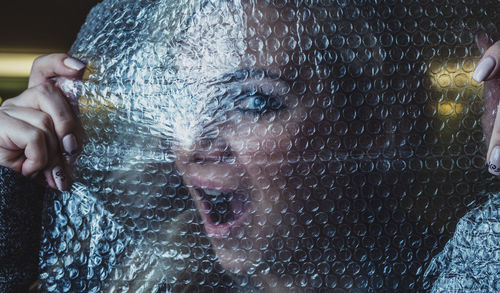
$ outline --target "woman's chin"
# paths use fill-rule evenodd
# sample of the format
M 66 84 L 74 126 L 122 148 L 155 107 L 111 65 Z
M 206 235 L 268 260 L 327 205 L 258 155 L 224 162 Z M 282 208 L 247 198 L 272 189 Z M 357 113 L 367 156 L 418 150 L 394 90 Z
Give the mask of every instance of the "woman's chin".
M 214 239 L 212 241 L 212 247 L 217 256 L 217 260 L 224 269 L 234 274 L 240 275 L 244 275 L 248 274 L 253 273 L 259 262 L 260 257 L 254 252 L 247 251 L 240 248 L 227 248 L 221 243 L 218 240 Z

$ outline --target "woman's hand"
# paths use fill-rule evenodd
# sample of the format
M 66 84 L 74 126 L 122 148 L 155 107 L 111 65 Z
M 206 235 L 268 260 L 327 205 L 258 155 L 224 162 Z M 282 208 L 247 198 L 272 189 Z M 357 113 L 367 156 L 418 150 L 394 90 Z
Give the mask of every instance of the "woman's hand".
M 481 33 L 477 37 L 476 41 L 478 46 L 484 54 L 476 67 L 473 77 L 477 82 L 484 82 L 484 95 L 485 109 L 482 118 L 482 127 L 487 140 L 488 146 L 487 159 L 489 172 L 495 175 L 500 175 L 500 115 L 497 115 L 500 98 L 500 41 L 495 43 L 489 35 L 485 33 Z
M 68 173 L 81 147 L 83 130 L 74 112 L 63 93 L 57 86 L 57 78 L 63 78 L 76 79 L 81 77 L 84 64 L 64 54 L 52 54 L 35 59 L 33 64 L 29 81 L 28 89 L 18 96 L 5 101 L 0 108 L 0 165 L 10 168 L 21 173 L 25 176 L 40 179 L 45 178 L 49 186 L 55 189 L 64 190 L 68 187 Z

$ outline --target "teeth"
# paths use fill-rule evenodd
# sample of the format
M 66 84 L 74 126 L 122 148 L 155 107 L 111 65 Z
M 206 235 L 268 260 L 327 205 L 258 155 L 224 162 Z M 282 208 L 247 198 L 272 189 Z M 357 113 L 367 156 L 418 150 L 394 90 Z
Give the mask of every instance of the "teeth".
M 222 194 L 222 192 L 215 190 L 209 190 L 203 189 L 203 190 L 207 195 L 214 196 L 220 196 L 218 195 Z

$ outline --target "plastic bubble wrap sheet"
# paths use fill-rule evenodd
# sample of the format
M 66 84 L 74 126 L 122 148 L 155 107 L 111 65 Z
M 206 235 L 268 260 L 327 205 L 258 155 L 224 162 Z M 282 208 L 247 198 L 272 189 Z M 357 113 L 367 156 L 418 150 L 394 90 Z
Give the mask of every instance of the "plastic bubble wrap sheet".
M 477 238 L 471 241 L 469 230 L 482 229 L 480 238 L 492 240 L 483 249 L 498 247 L 498 214 L 479 215 L 486 210 L 495 210 L 497 182 L 485 169 L 486 140 L 480 122 L 483 111 L 483 86 L 470 78 L 481 54 L 474 42 L 478 32 L 498 33 L 499 1 L 460 0 L 316 1 L 293 0 L 231 1 L 105 0 L 93 9 L 69 53 L 89 64 L 83 81 L 67 81 L 61 86 L 78 97 L 80 116 L 87 133 L 87 142 L 79 159 L 72 191 L 53 196 L 45 213 L 39 290 L 55 292 L 394 292 L 473 289 L 489 291 L 499 282 L 496 269 L 480 269 Z

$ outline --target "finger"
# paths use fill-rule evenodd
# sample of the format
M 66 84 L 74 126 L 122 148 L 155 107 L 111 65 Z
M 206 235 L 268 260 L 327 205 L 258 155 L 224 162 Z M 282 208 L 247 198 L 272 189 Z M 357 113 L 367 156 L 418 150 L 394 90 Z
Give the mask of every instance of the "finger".
M 16 98 L 7 100 L 4 104 L 6 106 L 29 107 L 47 113 L 52 120 L 57 137 L 61 146 L 61 150 L 70 155 L 78 153 L 80 144 L 79 137 L 82 136 L 83 131 L 79 122 L 74 116 L 69 104 L 66 99 L 59 90 L 52 83 L 46 82 L 35 87 L 28 89 Z
M 494 44 L 494 42 L 490 34 L 489 34 L 485 32 L 481 32 L 477 34 L 476 34 L 475 38 L 476 44 L 480 50 L 482 55 L 483 54 L 484 54 L 486 50 Z
M 46 82 L 50 79 L 57 76 L 75 77 L 79 77 L 81 74 L 85 64 L 80 61 L 65 54 L 52 54 L 44 56 L 36 58 L 32 66 L 28 86 L 30 88 Z
M 37 172 L 30 177 L 35 180 L 39 183 L 47 186 L 53 189 L 56 189 L 62 191 L 66 191 L 69 185 L 65 176 L 66 172 L 60 171 L 65 169 L 58 166 L 51 168 L 47 168 L 41 173 Z
M 24 150 L 24 158 L 13 158 L 15 157 L 6 158 L 6 167 L 12 168 L 25 176 L 30 176 L 36 172 L 44 169 L 48 162 L 49 152 L 55 150 L 49 150 L 45 135 L 43 131 L 21 120 L 16 119 L 0 111 L 0 124 L 4 129 L 0 138 L 0 146 L 5 152 L 9 152 L 13 154 L 17 151 Z
M 45 183 L 50 187 L 54 189 L 58 189 L 58 188 L 53 178 L 52 171 L 52 169 L 45 169 L 43 173 L 44 179 L 45 179 Z
M 32 175 L 29 177 L 41 185 L 47 186 L 53 189 L 59 189 L 56 184 L 52 176 L 52 169 L 48 168 L 47 168 L 42 171 L 44 172 L 36 172 Z
M 51 172 L 52 178 L 58 190 L 62 191 L 66 190 L 68 185 L 67 182 L 68 178 L 66 177 L 66 173 L 64 169 L 61 165 L 57 165 L 59 166 L 54 167 Z
M 475 70 L 472 78 L 478 82 L 481 82 L 490 80 L 495 79 L 500 77 L 500 40 L 489 47 L 485 52 L 483 56 L 478 63 Z M 486 49 L 486 40 L 482 46 Z
M 15 108 L 13 109 L 4 109 L 3 113 L 20 122 L 26 122 L 30 125 L 43 131 L 47 145 L 47 151 L 46 155 L 47 159 L 47 163 L 45 167 L 44 175 L 46 183 L 49 187 L 62 191 L 66 189 L 68 185 L 65 169 L 61 163 L 61 159 L 58 150 L 59 149 L 56 137 L 53 128 L 52 122 L 48 114 L 30 109 Z M 35 177 L 40 173 L 39 169 L 30 174 L 31 170 L 29 163 L 29 155 L 25 153 L 26 159 L 22 164 L 20 168 L 15 168 L 26 176 Z M 35 166 L 36 169 L 39 166 Z
M 49 161 L 53 161 L 60 153 L 58 140 L 55 132 L 53 123 L 51 117 L 46 113 L 29 108 L 13 107 L 4 107 L 3 112 L 14 118 L 28 123 L 32 126 L 41 130 L 45 133 L 45 135 L 49 149 L 50 150 L 54 150 L 54 152 L 48 154 L 49 158 L 48 157 Z
M 487 158 L 488 165 L 488 169 L 490 173 L 496 175 L 500 175 L 500 115 L 498 115 L 498 108 L 497 113 L 494 124 L 488 149 Z

